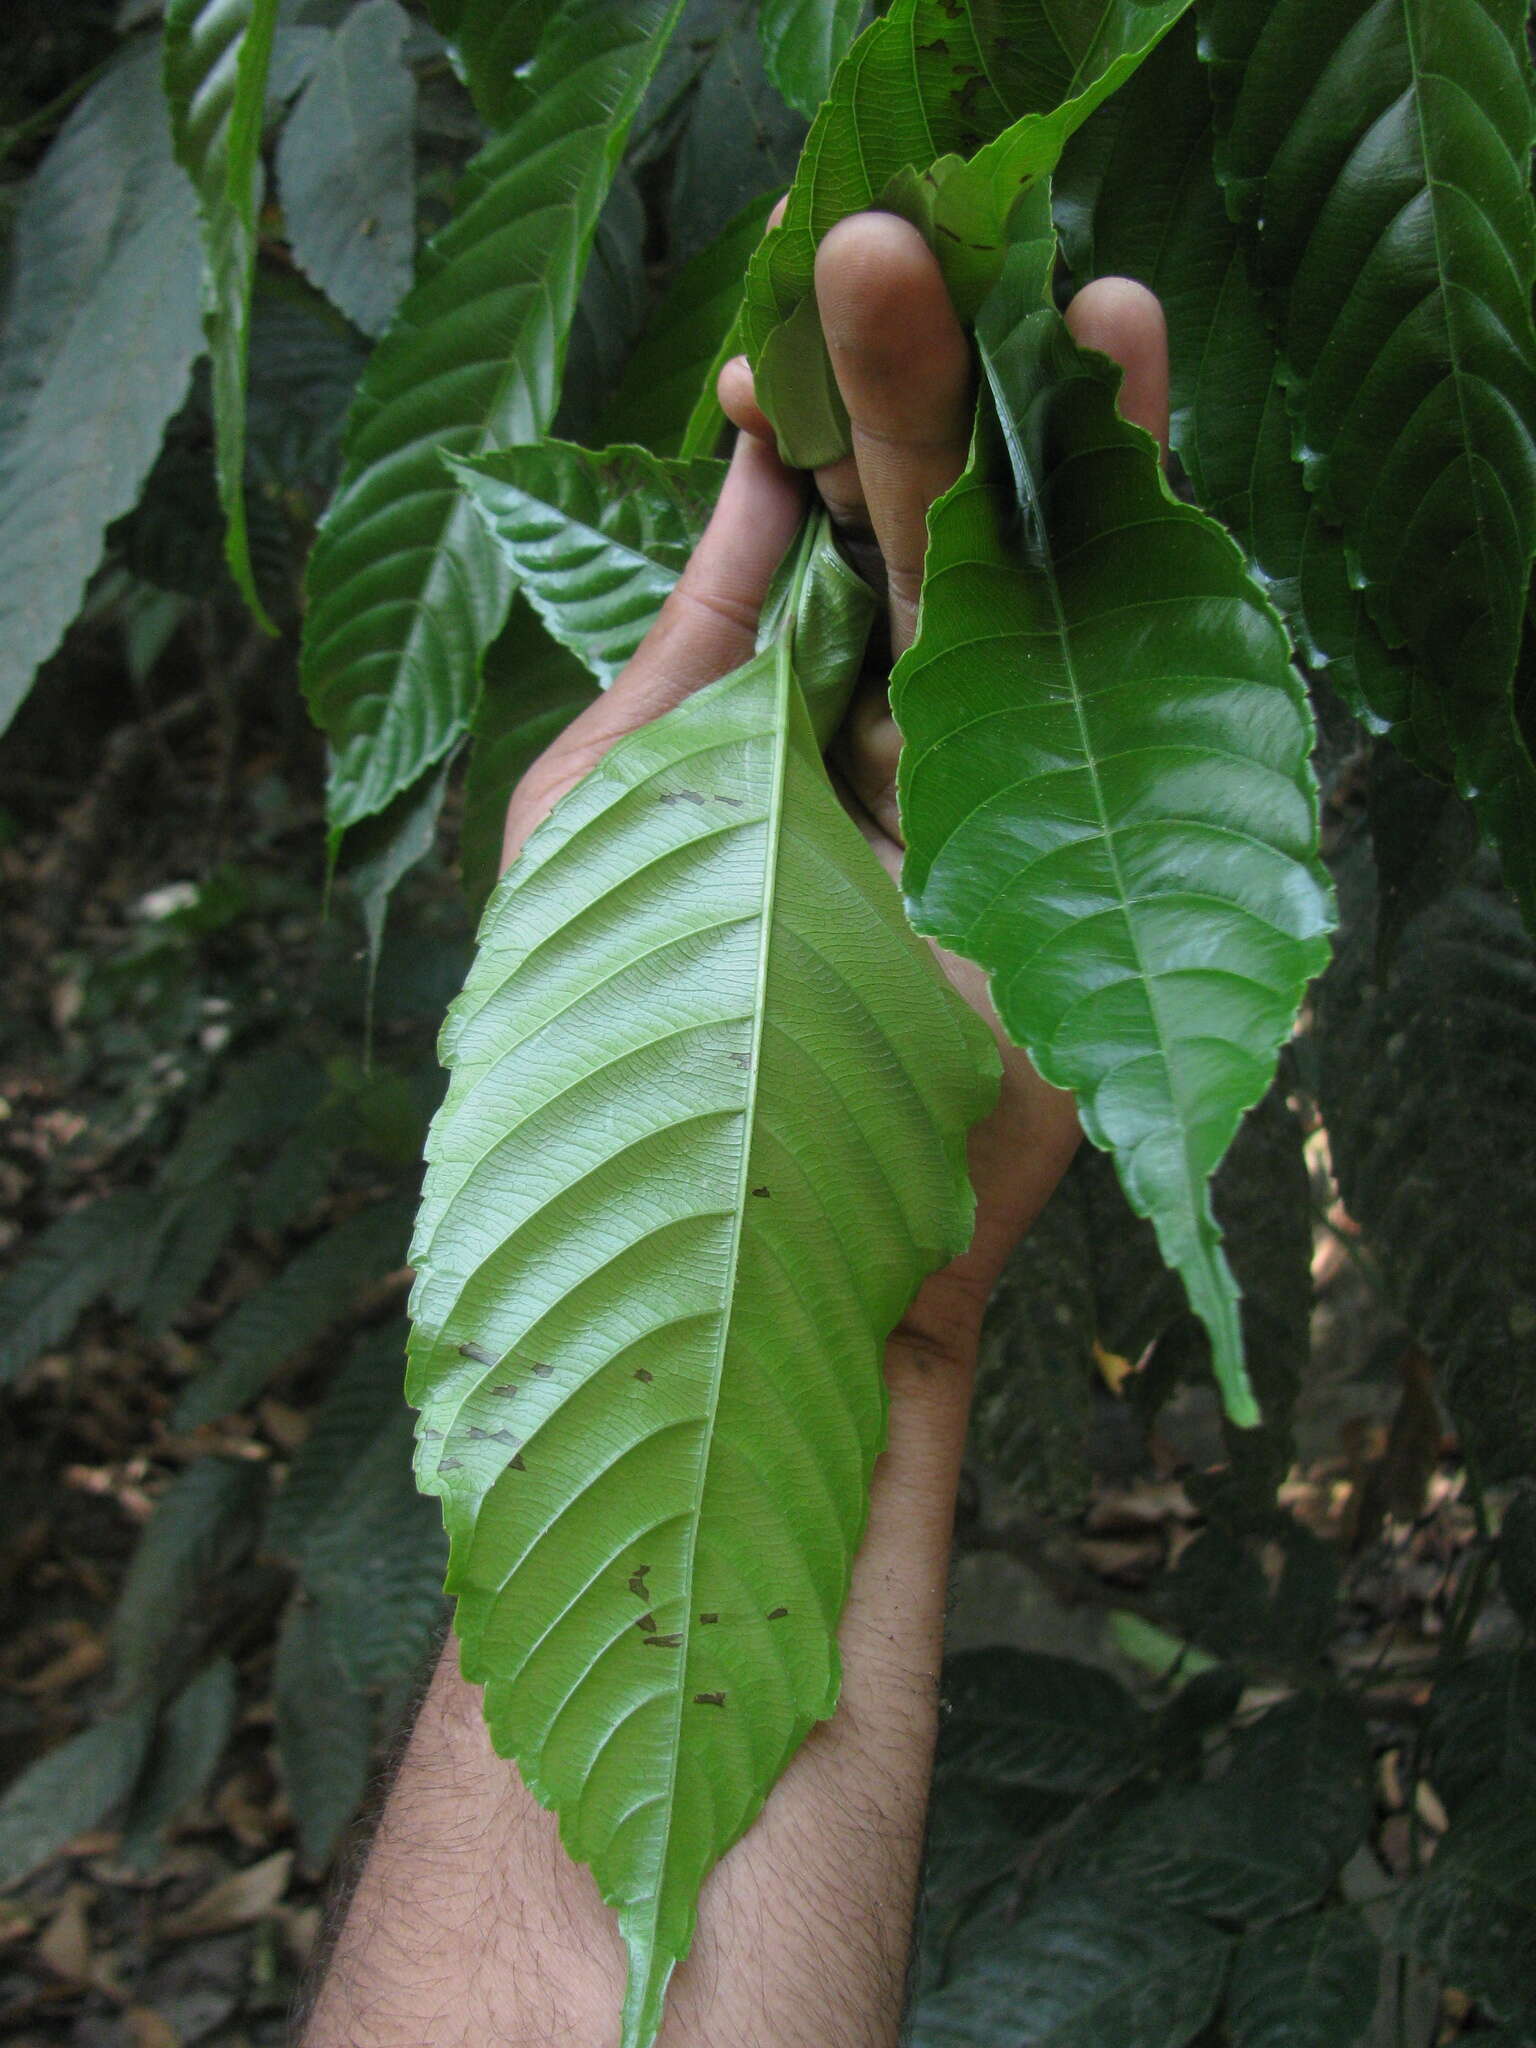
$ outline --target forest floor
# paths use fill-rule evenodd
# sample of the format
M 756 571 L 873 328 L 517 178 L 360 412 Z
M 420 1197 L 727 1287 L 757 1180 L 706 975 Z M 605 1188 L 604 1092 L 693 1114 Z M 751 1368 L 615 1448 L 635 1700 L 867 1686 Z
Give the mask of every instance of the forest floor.
M 69 734 L 39 719 L 38 740 L 64 748 L 65 774 L 35 744 L 0 790 L 0 957 L 6 961 L 8 1027 L 0 1064 L 0 1264 L 58 1215 L 142 1176 L 167 1104 L 197 1060 L 213 1058 L 239 1005 L 288 1000 L 318 948 L 357 950 L 356 912 L 343 900 L 323 917 L 317 760 L 302 733 L 267 734 L 258 744 L 195 701 L 147 723 Z M 290 2009 L 321 1934 L 328 1872 L 305 1867 L 273 1749 L 270 1674 L 281 1578 L 256 1597 L 235 1640 L 242 1706 L 238 1729 L 202 1800 L 182 1814 L 152 1866 L 132 1864 L 110 1827 L 79 1837 L 0 1901 L 0 2037 L 13 2048 L 254 2048 L 288 2039 Z M 110 1682 L 113 1607 L 137 1537 L 169 1479 L 209 1451 L 282 1467 L 306 1437 L 313 1397 L 302 1358 L 244 1415 L 179 1434 L 169 1418 L 207 1330 L 266 1273 L 259 1242 L 218 1259 L 198 1297 L 156 1338 L 98 1306 L 8 1394 L 0 1457 L 0 1749 L 19 1767 L 91 1722 Z M 1301 1419 L 1302 1458 L 1286 1492 L 1294 1511 L 1338 1545 L 1347 1570 L 1338 1658 L 1412 1675 L 1439 1637 L 1473 1523 L 1420 1359 L 1392 1333 L 1349 1253 L 1349 1222 L 1335 1211 L 1317 1230 L 1316 1378 Z M 1179 1475 L 1212 1454 L 1210 1406 L 1194 1400 L 1173 1408 L 1138 1471 L 1097 1478 L 1087 1511 L 1064 1523 L 1000 1506 L 981 1478 L 969 1499 L 956 1582 L 954 1641 L 1015 1639 L 1128 1668 L 1147 1589 L 1189 1541 L 1198 1522 Z M 242 898 L 241 915 L 179 940 L 175 959 L 155 958 L 156 906 L 191 883 L 207 905 L 211 881 Z M 1408 1812 L 1388 1758 L 1379 1789 L 1378 1853 L 1390 1867 L 1437 1815 Z M 417 881 L 417 898 L 452 923 L 455 881 L 445 865 Z

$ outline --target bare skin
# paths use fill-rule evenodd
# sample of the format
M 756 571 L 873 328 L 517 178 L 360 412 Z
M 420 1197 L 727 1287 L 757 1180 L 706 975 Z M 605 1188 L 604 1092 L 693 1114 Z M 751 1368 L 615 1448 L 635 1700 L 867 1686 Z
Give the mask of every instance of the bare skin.
M 840 1635 L 845 1680 L 837 1715 L 814 1731 L 770 1795 L 760 1819 L 705 1883 L 695 1947 L 675 1976 L 660 2048 L 891 2048 L 898 2036 L 932 1757 L 951 1533 L 982 1310 L 1009 1251 L 1049 1197 L 1079 1140 L 1071 1098 L 1045 1085 L 1001 1035 L 1005 1072 L 998 1108 L 973 1134 L 970 1159 L 979 1212 L 971 1249 L 924 1286 L 886 1352 L 892 1416 Z M 488 1746 L 476 1691 L 460 1679 L 451 1649 L 439 1665 L 305 2037 L 308 2048 L 533 2048 L 533 2043 L 608 2048 L 616 2043 L 625 1964 L 614 1924 L 588 1872 L 565 1858 L 554 1821 Z M 914 635 L 929 505 L 963 468 L 970 427 L 973 365 L 935 263 L 916 231 L 890 214 L 863 214 L 832 230 L 819 253 L 815 283 L 823 324 L 853 430 L 853 453 L 813 479 L 859 565 L 887 590 L 891 647 L 898 655 Z M 744 359 L 722 372 L 721 400 L 740 433 L 727 482 L 709 530 L 639 653 L 607 695 L 579 717 L 529 771 L 510 803 L 504 860 L 615 739 L 746 660 L 770 577 L 804 512 L 806 483 L 780 465 Z M 1125 365 L 1124 413 L 1166 440 L 1167 346 L 1158 303 L 1134 283 L 1105 279 L 1081 292 L 1067 315 L 1076 337 Z M 893 783 L 900 742 L 881 687 L 857 700 L 831 752 L 852 812 L 893 877 L 902 857 Z M 940 954 L 954 984 L 997 1031 L 978 970 Z

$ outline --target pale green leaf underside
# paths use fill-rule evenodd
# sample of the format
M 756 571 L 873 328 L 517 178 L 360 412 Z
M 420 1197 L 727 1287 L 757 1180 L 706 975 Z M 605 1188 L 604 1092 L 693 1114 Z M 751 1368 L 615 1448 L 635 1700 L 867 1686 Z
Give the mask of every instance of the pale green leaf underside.
M 1074 349 L 1057 315 L 1038 305 L 1046 272 L 1037 253 L 1020 248 L 979 330 L 1000 434 L 984 416 L 970 468 L 934 511 L 918 641 L 895 671 L 892 706 L 906 738 L 900 774 L 909 909 L 918 927 L 988 968 L 1001 1021 L 1049 1080 L 1076 1091 L 1087 1135 L 1113 1154 L 1132 1207 L 1149 1218 L 1211 1336 L 1215 1366 L 1234 1421 L 1257 1419 L 1243 1369 L 1237 1301 L 1206 1187 L 1245 1110 L 1262 1095 L 1308 979 L 1325 963 L 1332 896 L 1316 855 L 1316 795 L 1307 760 L 1312 724 L 1282 629 L 1225 533 L 1167 491 L 1152 440 L 1117 417 L 1113 369 Z
M 273 631 L 257 592 L 248 544 L 245 498 L 245 422 L 251 299 L 257 244 L 257 215 L 261 192 L 260 149 L 267 80 L 279 0 L 167 0 L 165 40 L 165 80 L 175 151 L 197 194 L 204 237 L 204 322 L 210 353 L 219 494 L 225 522 L 225 551 L 231 574 L 259 624 Z
M 774 422 L 786 459 L 811 468 L 848 452 L 847 423 L 829 366 L 812 295 L 816 249 L 829 229 L 847 215 L 874 205 L 902 212 L 928 234 L 962 318 L 970 319 L 1000 271 L 1008 216 L 1021 191 L 1052 168 L 1069 135 L 1143 58 L 1189 4 L 1189 0 L 1064 0 L 1047 14 L 1034 0 L 1004 0 L 963 12 L 946 0 L 899 0 L 857 40 L 836 73 L 830 96 L 815 120 L 779 228 L 764 241 L 748 271 L 742 338 L 758 372 L 758 397 Z
M 345 471 L 310 562 L 303 679 L 313 715 L 333 742 L 330 821 L 337 833 L 383 807 L 445 753 L 470 722 L 484 650 L 504 622 L 513 584 L 504 560 L 439 459 L 538 439 L 554 415 L 567 336 L 592 236 L 636 107 L 673 26 L 681 0 L 567 0 L 534 68 L 525 111 L 481 153 L 466 178 L 457 215 L 424 252 L 415 285 L 371 360 L 349 424 Z
M 550 634 L 579 657 L 605 689 L 633 655 L 701 535 L 724 477 L 724 464 L 711 458 L 663 462 L 640 447 L 616 447 L 597 453 L 558 440 L 450 465 Z
M 1217 160 L 1235 209 L 1250 223 L 1259 279 L 1271 291 L 1298 452 L 1324 515 L 1342 525 L 1354 575 L 1389 645 L 1410 647 L 1428 675 L 1463 793 L 1474 798 L 1529 914 L 1536 913 L 1536 770 L 1511 708 L 1511 690 L 1536 539 L 1536 338 L 1530 315 L 1536 276 L 1536 213 L 1528 186 L 1533 120 L 1524 7 L 1511 0 L 1204 0 L 1201 13 L 1221 136 Z
M 741 669 L 620 742 L 538 829 L 490 902 L 470 977 L 443 1034 L 450 1089 L 433 1128 L 417 1242 L 409 1396 L 421 1409 L 418 1481 L 443 1500 L 465 1673 L 484 1686 L 489 1727 L 618 1909 L 632 1964 L 623 2041 L 634 2048 L 653 2038 L 671 1965 L 687 1950 L 701 1880 L 748 1824 L 801 1739 L 838 1697 L 836 1631 L 884 1422 L 882 1346 L 922 1277 L 966 1244 L 972 1219 L 963 1134 L 993 1098 L 996 1059 L 907 926 L 894 891 L 830 791 L 782 637 Z

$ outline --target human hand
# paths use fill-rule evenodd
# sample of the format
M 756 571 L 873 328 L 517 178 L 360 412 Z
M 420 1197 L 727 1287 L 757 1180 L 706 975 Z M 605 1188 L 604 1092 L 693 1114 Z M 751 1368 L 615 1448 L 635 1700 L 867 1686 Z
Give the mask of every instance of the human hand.
M 843 221 L 826 236 L 817 259 L 816 288 L 823 329 L 851 425 L 853 452 L 813 478 L 850 559 L 885 595 L 889 657 L 861 687 L 828 754 L 847 806 L 894 881 L 899 881 L 902 851 L 895 782 L 901 740 L 887 703 L 888 668 L 915 637 L 929 507 L 964 469 L 971 429 L 974 385 L 970 345 L 951 307 L 939 266 L 915 228 L 892 214 L 865 213 Z M 721 373 L 720 401 L 740 433 L 727 480 L 708 530 L 646 640 L 608 694 L 575 720 L 529 771 L 512 799 L 503 858 L 509 861 L 553 802 L 593 767 L 615 740 L 748 659 L 768 584 L 804 513 L 804 483 L 777 460 L 772 429 L 755 400 L 750 367 L 739 357 Z M 935 947 L 945 974 L 995 1031 L 1005 1075 L 997 1108 L 972 1132 L 969 1161 L 979 1207 L 971 1249 L 926 1285 L 903 1325 L 908 1338 L 963 1357 L 1010 1249 L 1042 1208 L 1072 1157 L 1079 1135 L 1072 1098 L 1043 1082 L 996 1022 L 982 968 Z M 1127 280 L 1106 278 L 1083 289 L 1065 316 L 1078 341 L 1119 360 L 1126 372 L 1120 400 L 1123 414 L 1167 443 L 1168 391 L 1166 336 L 1160 307 L 1149 291 Z

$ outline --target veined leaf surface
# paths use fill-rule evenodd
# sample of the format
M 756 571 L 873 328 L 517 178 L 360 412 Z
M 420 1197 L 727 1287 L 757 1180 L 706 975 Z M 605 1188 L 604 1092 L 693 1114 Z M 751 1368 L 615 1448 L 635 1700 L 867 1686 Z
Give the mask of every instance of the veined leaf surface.
M 537 59 L 522 114 L 481 153 L 467 175 L 457 215 L 424 252 L 416 283 L 368 365 L 349 426 L 344 474 L 311 559 L 304 678 L 311 711 L 334 745 L 328 813 L 335 834 L 380 809 L 444 754 L 466 727 L 475 701 L 483 652 L 505 619 L 513 583 L 503 560 L 438 458 L 538 439 L 553 417 L 568 332 L 587 252 L 636 107 L 676 19 L 682 0 L 567 0 Z
M 961 11 L 948 0 L 898 0 L 851 48 L 810 131 L 780 227 L 766 239 L 749 267 L 742 334 L 758 373 L 758 398 L 772 417 L 787 460 L 811 468 L 847 453 L 847 423 L 820 333 L 812 290 L 816 247 L 835 222 L 865 207 L 880 204 L 905 214 L 928 232 L 961 318 L 971 318 L 1000 271 L 1007 219 L 1022 189 L 1052 169 L 1068 136 L 1140 61 L 1185 9 L 1190 0 L 1065 0 L 1047 13 L 1033 0 L 999 0 Z
M 972 1225 L 964 1134 L 994 1095 L 995 1052 L 904 921 L 895 892 L 830 790 L 800 688 L 847 688 L 850 635 L 807 633 L 808 594 L 868 625 L 868 593 L 811 529 L 785 630 L 749 663 L 619 743 L 535 832 L 488 906 L 476 962 L 443 1034 L 450 1088 L 433 1128 L 417 1240 L 409 1396 L 420 1408 L 418 1482 L 443 1500 L 465 1675 L 484 1685 L 489 1728 L 616 1907 L 631 1959 L 624 2048 L 653 2040 L 671 1967 L 688 1947 L 702 1878 L 750 1823 L 791 1753 L 838 1698 L 837 1628 L 885 1418 L 882 1347 L 922 1278 L 965 1245 Z
M 1536 337 L 1530 314 L 1536 275 L 1536 216 L 1527 182 L 1534 129 L 1524 7 L 1507 0 L 1202 0 L 1201 18 L 1221 137 L 1217 160 L 1233 206 L 1249 225 L 1260 282 L 1271 292 L 1299 453 L 1324 515 L 1342 525 L 1365 602 L 1391 645 L 1411 647 L 1430 680 L 1464 794 L 1473 798 L 1529 915 L 1536 915 L 1536 770 L 1512 709 L 1511 692 L 1536 537 Z
M 834 72 L 858 30 L 864 0 L 764 0 L 757 13 L 767 72 L 784 99 L 808 119 L 812 119 L 828 92 Z
M 1211 1336 L 1215 1369 L 1234 1422 L 1258 1420 L 1242 1364 L 1237 1291 L 1223 1256 L 1206 1186 L 1244 1111 L 1262 1095 L 1308 979 L 1326 960 L 1331 894 L 1315 853 L 1316 795 L 1307 760 L 1312 724 L 1281 625 L 1223 531 L 1168 492 L 1151 438 L 1117 417 L 1113 369 L 1075 348 L 1058 316 L 1043 304 L 1050 241 L 1018 244 L 979 328 L 989 392 L 968 471 L 934 509 L 918 639 L 893 676 L 893 710 L 906 738 L 899 784 L 907 848 L 904 884 L 917 927 L 988 968 L 999 1017 L 1048 1080 L 1076 1091 L 1087 1135 L 1112 1153 L 1132 1207 L 1149 1218 Z
M 204 234 L 204 324 L 210 352 L 218 482 L 225 523 L 225 553 L 232 575 L 258 622 L 273 631 L 257 592 L 248 543 L 244 489 L 246 388 L 261 176 L 260 152 L 268 70 L 278 9 L 277 0 L 167 0 L 165 36 L 165 83 L 176 156 L 196 189 Z
M 525 594 L 552 637 L 578 656 L 603 688 L 608 687 L 636 650 L 701 536 L 724 478 L 725 464 L 712 458 L 664 462 L 635 446 L 597 452 L 554 440 L 454 465 L 454 472 L 518 577 Z

